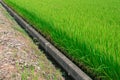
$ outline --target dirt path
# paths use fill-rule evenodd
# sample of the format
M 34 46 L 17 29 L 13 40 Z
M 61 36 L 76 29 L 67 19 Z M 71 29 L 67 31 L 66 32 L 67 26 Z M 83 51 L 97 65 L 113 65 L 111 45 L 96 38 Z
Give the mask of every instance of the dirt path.
M 51 62 L 47 59 L 45 55 L 40 52 L 38 48 L 27 35 L 17 24 L 8 14 L 2 7 L 0 4 L 0 80 L 63 80 L 63 78 L 61 72 L 54 67 Z

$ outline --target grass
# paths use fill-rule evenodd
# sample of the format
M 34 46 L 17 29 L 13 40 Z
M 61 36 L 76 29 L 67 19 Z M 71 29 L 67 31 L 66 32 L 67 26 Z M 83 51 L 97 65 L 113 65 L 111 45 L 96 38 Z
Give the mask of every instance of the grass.
M 88 73 L 92 73 L 91 72 L 96 74 L 95 77 L 92 75 L 93 77 L 98 79 L 101 78 L 107 80 L 120 80 L 120 68 L 119 70 L 120 64 L 120 17 L 119 12 L 120 14 L 120 8 L 119 3 L 120 5 L 120 0 L 3 0 L 30 23 L 38 30 L 46 35 L 46 37 L 50 39 L 56 45 L 65 52 L 66 52 L 67 57 L 68 56 L 77 63 L 80 64 L 84 64 L 90 70 L 84 70 Z
M 21 75 L 21 79 L 23 80 L 27 80 L 29 78 L 27 77 L 32 77 L 33 80 L 38 80 L 38 75 L 35 75 L 34 70 L 35 69 L 31 69 L 31 71 L 26 69 L 25 67 L 24 70 Z

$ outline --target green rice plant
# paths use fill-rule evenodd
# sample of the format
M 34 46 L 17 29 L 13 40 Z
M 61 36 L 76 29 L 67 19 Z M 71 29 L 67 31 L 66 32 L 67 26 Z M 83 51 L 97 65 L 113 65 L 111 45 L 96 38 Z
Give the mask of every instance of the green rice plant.
M 31 24 L 39 31 L 43 33 L 46 37 L 48 39 L 51 41 L 58 47 L 63 51 L 65 52 L 68 57 L 81 66 L 81 63 L 84 71 L 86 72 L 95 79 L 97 79 L 101 78 L 107 80 L 120 80 L 120 51 L 120 4 L 120 0 L 4 0 L 6 3 Z M 95 74 L 93 75 L 89 74 L 91 73 Z

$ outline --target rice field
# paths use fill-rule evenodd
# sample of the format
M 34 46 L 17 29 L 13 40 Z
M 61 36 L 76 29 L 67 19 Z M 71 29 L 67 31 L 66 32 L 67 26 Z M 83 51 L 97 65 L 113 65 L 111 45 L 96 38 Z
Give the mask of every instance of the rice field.
M 78 64 L 85 72 L 93 78 L 99 80 L 99 79 L 106 80 L 120 80 L 120 0 L 4 0 L 5 4 L 6 3 L 25 19 L 39 31 L 43 33 L 46 37 L 48 39 L 51 41 L 58 47 L 63 51 L 64 51 L 67 56 L 72 60 Z

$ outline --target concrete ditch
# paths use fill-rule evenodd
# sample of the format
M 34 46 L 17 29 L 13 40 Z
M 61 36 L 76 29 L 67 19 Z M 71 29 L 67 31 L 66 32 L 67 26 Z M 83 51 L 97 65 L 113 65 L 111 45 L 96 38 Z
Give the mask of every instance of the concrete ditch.
M 40 34 L 34 29 L 18 15 L 10 8 L 2 1 L 0 1 L 3 6 L 10 14 L 22 28 L 24 28 L 30 35 L 38 40 L 41 46 L 42 47 L 43 47 L 45 51 L 49 53 L 49 55 L 51 55 L 56 61 L 56 63 L 57 61 L 60 66 L 61 64 L 61 66 L 65 71 L 66 69 L 66 71 L 69 75 L 73 77 L 73 79 L 78 80 L 93 80 L 78 67 L 70 60 L 65 56 L 56 48 L 49 42 Z

